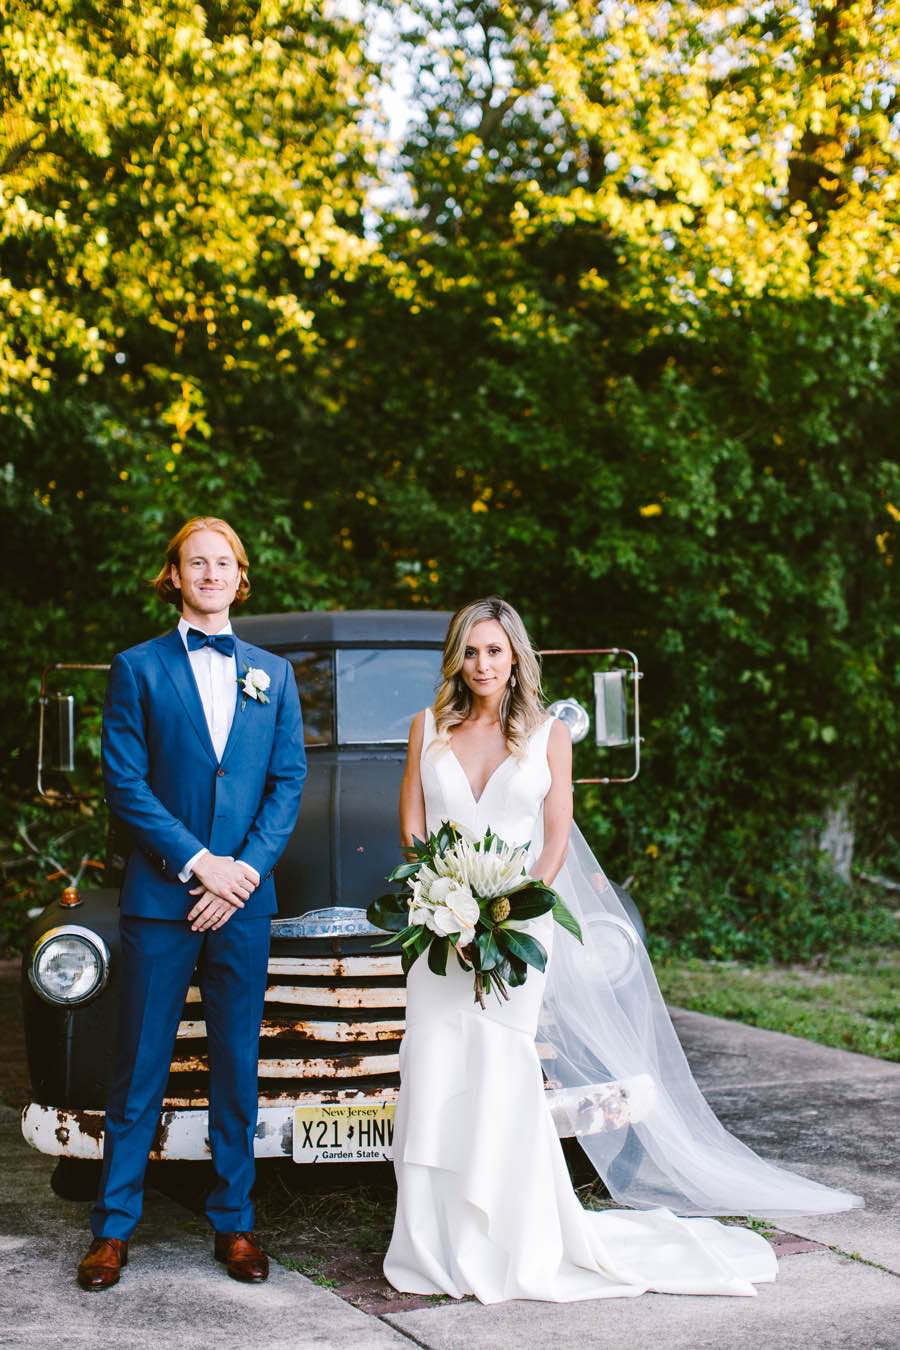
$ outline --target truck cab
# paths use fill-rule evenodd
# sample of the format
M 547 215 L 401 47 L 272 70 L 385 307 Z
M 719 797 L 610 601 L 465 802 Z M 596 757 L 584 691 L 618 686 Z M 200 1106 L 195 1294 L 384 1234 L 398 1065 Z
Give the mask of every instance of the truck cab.
M 273 921 L 269 976 L 260 1041 L 257 1158 L 293 1157 L 298 1163 L 384 1160 L 389 1158 L 406 995 L 399 955 L 366 917 L 366 907 L 399 859 L 398 798 L 411 717 L 434 700 L 449 612 L 343 611 L 263 615 L 235 620 L 240 636 L 289 660 L 295 673 L 303 710 L 309 770 L 297 826 L 276 871 L 279 914 Z M 104 886 L 67 894 L 42 912 L 27 935 L 22 984 L 32 1099 L 23 1111 L 23 1135 L 35 1148 L 73 1163 L 97 1162 L 102 1156 L 104 1106 L 113 1070 L 119 986 L 117 881 L 128 845 L 114 830 Z M 184 1003 L 152 1159 L 207 1159 L 207 1042 L 201 991 L 193 984 Z M 568 697 L 550 707 L 579 738 L 589 714 Z M 611 955 L 627 971 L 629 933 L 610 931 Z M 595 716 L 609 722 L 611 685 L 595 685 Z M 620 1125 L 625 1097 L 610 1084 L 604 1100 Z M 619 890 L 637 932 L 642 933 L 640 918 L 627 896 Z M 617 701 L 617 745 L 624 744 Z

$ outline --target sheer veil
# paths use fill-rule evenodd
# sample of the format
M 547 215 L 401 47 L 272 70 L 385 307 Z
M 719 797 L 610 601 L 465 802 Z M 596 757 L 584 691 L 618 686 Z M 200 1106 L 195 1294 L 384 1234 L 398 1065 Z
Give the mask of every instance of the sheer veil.
M 538 1034 L 544 1069 L 555 1092 L 554 1114 L 568 1116 L 569 1125 L 615 1199 L 634 1208 L 667 1207 L 682 1215 L 760 1214 L 772 1217 L 836 1212 L 863 1205 L 860 1196 L 830 1188 L 763 1160 L 723 1128 L 698 1088 L 671 1023 L 644 946 L 626 912 L 578 828 L 573 825 L 567 861 L 553 884 L 582 925 L 584 945 L 557 927 Z

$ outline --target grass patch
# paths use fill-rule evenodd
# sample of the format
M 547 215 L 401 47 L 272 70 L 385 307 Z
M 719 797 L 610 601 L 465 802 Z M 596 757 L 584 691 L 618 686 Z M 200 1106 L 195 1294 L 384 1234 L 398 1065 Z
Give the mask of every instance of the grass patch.
M 290 1268 L 299 1271 L 321 1286 L 333 1288 L 346 1275 L 376 1275 L 391 1235 L 396 1195 L 390 1174 L 372 1184 L 349 1168 L 308 1169 L 289 1163 L 277 1163 L 258 1168 L 256 1194 L 256 1228 L 268 1250 Z
M 656 972 L 667 1003 L 806 1038 L 825 1044 L 889 1060 L 900 1061 L 900 949 L 893 947 L 848 950 L 817 965 L 755 966 L 728 961 L 676 960 L 657 963 Z

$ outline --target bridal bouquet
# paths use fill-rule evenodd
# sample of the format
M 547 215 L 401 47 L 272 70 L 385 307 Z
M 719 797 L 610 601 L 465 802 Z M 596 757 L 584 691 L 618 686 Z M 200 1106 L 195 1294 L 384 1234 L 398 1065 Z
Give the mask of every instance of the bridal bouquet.
M 389 942 L 400 941 L 404 974 L 427 949 L 429 969 L 444 976 L 451 948 L 462 968 L 474 972 L 475 999 L 485 1008 L 485 995 L 493 991 L 498 998 L 509 998 L 508 987 L 524 985 L 529 965 L 543 972 L 548 957 L 542 943 L 516 926 L 549 911 L 561 926 L 582 941 L 580 925 L 554 890 L 528 875 L 525 866 L 529 845 L 512 846 L 488 829 L 482 839 L 453 822 L 443 822 L 438 832 L 424 841 L 413 838 L 414 860 L 397 866 L 386 880 L 405 883 L 403 891 L 384 894 L 370 903 L 367 912 L 371 924 L 393 934 Z

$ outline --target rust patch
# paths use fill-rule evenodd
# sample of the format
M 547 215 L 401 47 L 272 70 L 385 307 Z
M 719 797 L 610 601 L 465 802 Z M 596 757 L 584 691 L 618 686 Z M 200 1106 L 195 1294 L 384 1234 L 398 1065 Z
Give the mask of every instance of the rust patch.
M 104 1113 L 75 1113 L 83 1133 L 98 1143 L 102 1141 L 104 1129 Z
M 99 1145 L 102 1141 L 104 1128 L 104 1113 L 83 1110 L 59 1108 L 55 1112 L 58 1122 L 54 1132 L 58 1142 L 65 1149 L 69 1147 L 73 1130 L 92 1140 Z
M 60 1123 L 55 1132 L 57 1138 L 63 1146 L 69 1142 L 72 1125 L 84 1135 L 99 1144 L 102 1140 L 104 1127 L 104 1113 L 81 1110 L 60 1109 L 56 1113 Z
M 343 1053 L 324 1057 L 317 1056 L 277 1059 L 260 1059 L 258 1065 L 258 1075 L 260 1079 L 302 1079 L 327 1077 L 348 1078 L 370 1075 L 382 1075 L 398 1072 L 398 1057 L 394 1055 L 365 1055 Z
M 326 1022 L 311 1020 L 301 1020 L 282 1023 L 267 1021 L 261 1025 L 261 1038 L 275 1040 L 288 1040 L 360 1043 L 401 1040 L 403 1032 L 403 1024 L 373 1023 Z
M 208 1069 L 208 1060 L 207 1056 L 188 1056 L 186 1057 L 178 1056 L 172 1060 L 170 1067 L 170 1072 L 184 1073 L 185 1072 L 206 1072 Z

